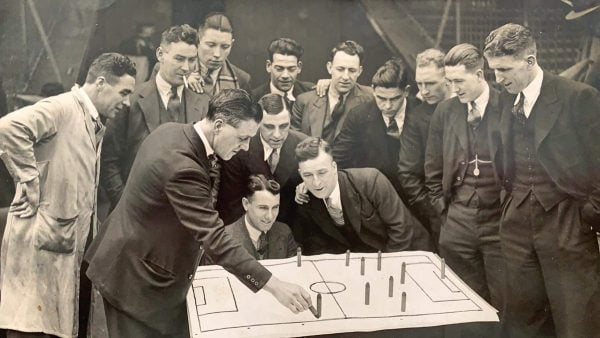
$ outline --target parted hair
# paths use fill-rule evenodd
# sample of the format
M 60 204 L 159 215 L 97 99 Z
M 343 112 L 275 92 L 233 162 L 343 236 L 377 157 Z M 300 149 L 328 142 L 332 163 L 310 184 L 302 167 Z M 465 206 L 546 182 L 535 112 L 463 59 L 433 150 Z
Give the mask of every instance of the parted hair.
M 119 78 L 126 74 L 135 77 L 136 73 L 135 63 L 128 58 L 128 57 L 118 53 L 103 53 L 92 62 L 88 71 L 85 82 L 88 83 L 93 83 L 98 77 L 103 76 L 109 83 L 113 84 L 117 82 Z
M 255 192 L 260 191 L 267 191 L 274 195 L 280 194 L 280 187 L 279 183 L 274 180 L 266 178 L 263 174 L 258 174 L 256 175 L 250 175 L 248 178 L 248 183 L 245 192 L 244 197 L 249 198 L 253 196 Z
M 467 70 L 471 71 L 475 71 L 479 69 L 483 70 L 484 64 L 484 60 L 482 52 L 478 48 L 471 44 L 465 43 L 455 46 L 449 50 L 444 59 L 445 66 L 454 66 L 463 65 Z
M 304 53 L 304 49 L 299 43 L 292 39 L 288 38 L 279 38 L 272 41 L 267 49 L 268 53 L 269 60 L 273 62 L 273 56 L 275 53 L 283 55 L 291 55 L 296 57 L 299 62 L 301 60 Z
M 362 46 L 356 42 L 351 40 L 347 40 L 338 44 L 331 50 L 330 54 L 329 61 L 332 62 L 334 58 L 336 53 L 342 51 L 349 55 L 357 55 L 359 59 L 359 64 L 362 64 L 364 55 L 364 50 Z
M 264 112 L 271 115 L 277 115 L 287 108 L 286 107 L 283 97 L 281 95 L 274 93 L 270 93 L 265 95 L 259 100 L 259 104 Z
M 198 46 L 199 41 L 197 31 L 188 24 L 179 25 L 173 26 L 164 31 L 161 36 L 161 40 L 160 45 L 164 47 L 171 43 L 183 42 L 190 45 Z
M 221 32 L 225 32 L 233 34 L 233 27 L 228 17 L 224 14 L 220 12 L 213 12 L 205 16 L 203 23 L 200 25 L 199 30 L 200 34 L 207 29 L 214 29 Z
M 313 159 L 319 156 L 319 151 L 322 151 L 331 156 L 331 148 L 329 144 L 324 140 L 319 137 L 308 137 L 301 142 L 297 145 L 295 151 L 296 157 L 299 163 L 309 160 Z
M 372 79 L 372 87 L 396 88 L 400 88 L 404 90 L 408 84 L 408 75 L 404 63 L 400 58 L 394 58 L 387 61 L 377 70 Z
M 416 67 L 423 67 L 431 65 L 437 66 L 435 67 L 439 68 L 444 68 L 444 54 L 441 50 L 433 48 L 429 48 L 416 55 Z
M 259 124 L 262 119 L 262 112 L 257 104 L 245 90 L 241 89 L 224 89 L 210 99 L 207 115 L 208 121 L 213 121 L 220 119 L 232 126 L 237 128 L 240 122 L 243 121 L 253 120 Z
M 485 44 L 484 53 L 486 57 L 517 56 L 524 53 L 536 55 L 536 43 L 531 31 L 527 27 L 512 23 L 508 23 L 492 31 L 485 40 Z

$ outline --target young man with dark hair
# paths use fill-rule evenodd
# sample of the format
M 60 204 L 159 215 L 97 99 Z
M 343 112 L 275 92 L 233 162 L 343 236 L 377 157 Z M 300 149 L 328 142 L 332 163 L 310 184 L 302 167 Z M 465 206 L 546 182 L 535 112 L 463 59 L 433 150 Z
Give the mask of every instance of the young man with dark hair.
M 430 250 L 429 236 L 426 231 L 407 209 L 386 177 L 377 170 L 372 168 L 344 169 L 339 170 L 332 157 L 330 147 L 327 142 L 319 138 L 307 138 L 299 144 L 296 149 L 300 174 L 309 193 L 308 202 L 299 206 L 292 228 L 295 238 L 308 254 L 334 253 L 338 254 L 350 250 L 356 252 L 375 252 L 379 250 L 386 252 L 409 250 Z
M 223 223 L 214 207 L 219 185 L 219 162 L 230 160 L 238 151 L 247 150 L 250 139 L 256 132 L 262 115 L 246 92 L 239 89 L 225 89 L 211 99 L 206 118 L 194 124 L 168 123 L 158 128 L 144 141 L 133 164 L 131 177 L 117 206 L 107 219 L 86 255 L 89 266 L 88 275 L 104 299 L 109 337 L 180 337 L 188 335 L 186 296 L 203 253 L 207 254 L 212 261 L 223 266 L 239 278 L 241 282 L 255 292 L 263 288 L 274 295 L 280 303 L 295 313 L 308 309 L 311 296 L 299 286 L 280 281 L 254 259 L 240 244 L 225 233 Z
M 494 173 L 499 148 L 490 146 L 490 136 L 498 131 L 500 115 L 499 93 L 488 85 L 484 77 L 484 60 L 482 52 L 472 45 L 464 43 L 453 47 L 444 58 L 446 79 L 456 96 L 438 104 L 431 121 L 427 146 L 425 165 L 426 183 L 434 209 L 443 221 L 439 241 L 439 252 L 449 266 L 477 293 L 499 310 L 503 308 L 503 288 L 504 272 L 498 232 L 501 211 L 500 198 L 500 188 Z
M 92 62 L 83 86 L 74 86 L 70 92 L 47 98 L 0 118 L 0 157 L 19 186 L 10 209 L 2 247 L 2 269 L 0 278 L 2 294 L 0 302 L 0 328 L 9 329 L 9 337 L 40 337 L 49 336 L 73 337 L 86 327 L 78 328 L 78 308 L 80 296 L 80 268 L 88 236 L 97 232 L 96 215 L 96 202 L 97 174 L 100 164 L 98 160 L 105 128 L 103 124 L 125 106 L 129 106 L 129 98 L 135 86 L 135 66 L 128 58 L 116 53 L 107 53 L 101 55 Z
M 194 71 L 197 63 L 198 37 L 196 30 L 188 25 L 172 26 L 162 33 L 161 43 L 156 52 L 160 67 L 157 73 L 148 81 L 140 85 L 132 96 L 131 107 L 120 111 L 107 125 L 106 141 L 102 156 L 101 179 L 103 187 L 106 191 L 113 209 L 122 193 L 138 149 L 145 138 L 160 125 L 169 122 L 175 122 L 186 123 L 200 120 L 206 115 L 209 97 L 205 94 L 197 94 L 184 86 L 184 78 Z
M 298 143 L 305 139 L 306 135 L 290 129 L 290 113 L 287 109 L 283 98 L 277 94 L 266 94 L 259 102 L 262 109 L 262 120 L 257 134 L 253 136 L 250 142 L 248 151 L 237 154 L 232 160 L 224 163 L 221 173 L 222 181 L 217 208 L 225 224 L 229 224 L 237 220 L 245 213 L 241 201 L 248 176 L 252 174 L 262 174 L 277 181 L 281 187 L 281 201 L 278 220 L 289 225 L 292 220 L 296 206 L 293 201 L 296 187 L 301 181 L 297 170 L 298 166 L 294 151 Z
M 590 86 L 562 78 L 542 70 L 537 62 L 535 38 L 530 30 L 518 24 L 507 24 L 491 31 L 485 42 L 484 54 L 499 83 L 506 89 L 499 98 L 503 107 L 499 131 L 492 140 L 501 146 L 502 166 L 495 168 L 506 192 L 500 229 L 500 243 L 506 266 L 508 284 L 507 289 L 504 325 L 511 337 L 555 336 L 562 337 L 600 337 L 600 276 L 598 267 L 600 262 L 597 239 L 593 226 L 597 232 L 600 221 L 600 143 L 597 136 L 600 129 L 600 93 Z
M 292 112 L 292 107 L 296 97 L 305 92 L 309 91 L 314 87 L 313 83 L 296 80 L 302 69 L 302 58 L 304 51 L 301 45 L 293 39 L 287 38 L 279 38 L 272 41 L 268 48 L 268 58 L 266 62 L 266 69 L 270 76 L 270 81 L 252 90 L 253 96 L 258 99 L 269 93 L 275 93 L 281 95 L 284 99 L 286 103 L 288 111 Z
M 226 227 L 226 231 L 236 240 L 256 259 L 279 259 L 295 256 L 297 252 L 297 245 L 287 224 L 276 221 L 280 204 L 280 185 L 275 181 L 267 178 L 261 174 L 250 176 L 242 202 L 245 214 L 235 222 Z
M 332 49 L 326 69 L 331 76 L 331 81 L 329 85 L 327 95 L 319 97 L 315 91 L 306 92 L 298 97 L 294 105 L 292 113 L 292 129 L 300 131 L 307 135 L 315 137 L 321 137 L 332 144 L 338 135 L 349 111 L 362 103 L 373 100 L 371 88 L 357 84 L 357 80 L 362 71 L 362 62 L 364 50 L 358 43 L 350 40 L 339 43 Z

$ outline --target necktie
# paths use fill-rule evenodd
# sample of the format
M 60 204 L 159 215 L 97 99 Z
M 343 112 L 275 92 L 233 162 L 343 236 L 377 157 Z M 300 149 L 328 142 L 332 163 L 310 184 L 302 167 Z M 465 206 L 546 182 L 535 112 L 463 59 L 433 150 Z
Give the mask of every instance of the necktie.
M 290 113 L 292 111 L 293 103 L 294 105 L 294 100 L 291 99 L 290 96 L 291 93 L 288 90 L 283 97 L 287 109 Z
M 268 242 L 267 235 L 265 232 L 261 232 L 260 236 L 259 236 L 257 248 L 257 252 L 259 256 L 259 259 L 263 259 L 268 249 Z
M 337 207 L 332 204 L 332 199 L 333 198 L 329 197 L 326 200 L 326 204 L 327 210 L 332 219 L 337 226 L 343 226 L 345 223 L 342 209 Z
M 471 103 L 471 108 L 468 113 L 467 120 L 470 126 L 474 129 L 478 126 L 482 118 L 478 108 L 473 100 Z
M 181 109 L 181 101 L 178 95 L 177 88 L 177 86 L 172 86 L 171 89 L 169 98 L 167 106 L 167 110 L 169 113 L 171 117 L 173 122 L 181 122 L 179 120 Z
M 524 126 L 525 122 L 526 124 L 527 118 L 524 111 L 524 102 L 525 98 L 523 93 L 521 91 L 520 95 L 520 98 L 516 105 L 513 106 L 512 111 L 512 112 L 516 119 L 518 123 L 523 124 Z
M 209 176 L 211 180 L 211 194 L 213 207 L 216 207 L 217 199 L 219 190 L 220 176 L 220 168 L 221 166 L 216 155 L 214 154 L 209 156 L 210 166 L 209 172 Z
M 278 150 L 279 149 L 273 149 L 268 159 L 268 162 L 270 169 L 271 172 L 273 175 L 276 170 L 280 157 Z
M 331 114 L 332 123 L 335 124 L 337 121 L 341 116 L 344 110 L 344 96 L 340 94 L 338 101 L 334 107 Z
M 392 117 L 388 126 L 387 127 L 387 131 L 386 131 L 388 135 L 394 138 L 399 139 L 400 135 L 399 128 L 396 120 L 395 117 Z

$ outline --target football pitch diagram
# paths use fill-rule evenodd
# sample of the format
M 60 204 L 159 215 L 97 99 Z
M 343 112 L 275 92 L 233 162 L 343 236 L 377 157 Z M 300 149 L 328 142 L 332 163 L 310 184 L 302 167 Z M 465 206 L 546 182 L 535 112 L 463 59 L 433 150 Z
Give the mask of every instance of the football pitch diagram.
M 199 266 L 187 298 L 191 337 L 205 338 L 222 337 L 291 337 L 354 331 L 369 331 L 399 328 L 432 326 L 481 321 L 498 321 L 497 311 L 466 286 L 438 256 L 429 252 L 414 251 L 393 253 L 352 253 L 337 255 L 302 256 L 279 260 L 268 260 L 260 262 L 281 280 L 301 285 L 310 293 L 317 315 L 310 311 L 294 314 L 280 304 L 268 293 L 262 290 L 255 294 L 244 286 L 237 278 L 218 266 Z

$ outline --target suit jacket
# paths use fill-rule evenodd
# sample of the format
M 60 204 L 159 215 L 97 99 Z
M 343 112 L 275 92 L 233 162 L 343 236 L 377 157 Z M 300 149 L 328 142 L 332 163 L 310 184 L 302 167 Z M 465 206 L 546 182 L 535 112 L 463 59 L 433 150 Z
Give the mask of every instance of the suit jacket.
M 27 182 L 37 177 L 39 181 L 39 206 L 35 215 L 28 218 L 19 218 L 9 212 L 2 247 L 0 286 L 2 294 L 0 305 L 0 328 L 36 332 L 50 332 L 57 336 L 69 337 L 76 336 L 78 327 L 77 312 L 80 266 L 89 232 L 96 230 L 96 194 L 103 127 L 96 134 L 95 126 L 80 89 L 72 91 L 48 98 L 9 114 L 0 120 L 0 150 L 7 152 L 2 157 L 16 182 Z
M 377 170 L 372 168 L 351 169 L 338 170 L 338 177 L 342 207 L 344 218 L 348 220 L 361 241 L 376 250 L 388 252 L 411 250 L 430 250 L 429 236 L 424 228 L 411 214 L 398 196 L 388 179 Z M 299 206 L 293 229 L 294 237 L 304 248 L 303 252 L 309 254 L 332 253 L 341 253 L 350 248 L 350 244 L 345 237 L 340 234 L 330 216 L 322 199 L 317 199 L 311 193 L 309 202 Z
M 106 221 L 86 254 L 86 259 L 89 263 L 88 276 L 105 299 L 118 309 L 164 334 L 179 332 L 187 328 L 186 296 L 202 254 L 201 245 L 212 260 L 234 274 L 254 292 L 263 287 L 271 276 L 270 272 L 252 258 L 242 246 L 225 233 L 223 223 L 212 206 L 210 166 L 203 143 L 191 124 L 166 123 L 158 128 L 144 141 L 133 164 L 130 178 L 119 202 Z
M 311 90 L 316 85 L 310 82 L 306 82 L 297 80 L 294 84 L 294 87 L 292 93 L 296 100 L 298 96 L 302 94 Z M 269 81 L 257 87 L 252 90 L 252 95 L 257 101 L 265 95 L 271 93 L 270 86 L 270 81 Z
M 301 181 L 298 171 L 298 164 L 294 150 L 298 144 L 308 136 L 298 132 L 291 130 L 280 151 L 280 160 L 274 174 L 271 173 L 269 165 L 264 159 L 264 149 L 260 137 L 260 131 L 251 139 L 248 151 L 238 153 L 229 161 L 224 162 L 222 166 L 217 208 L 221 217 L 226 224 L 230 224 L 245 214 L 241 201 L 245 191 L 248 177 L 252 174 L 261 174 L 274 179 L 281 185 L 280 211 L 277 219 L 285 223 L 291 222 L 297 205 L 294 201 L 296 187 Z
M 268 249 L 263 259 L 279 259 L 292 257 L 296 255 L 297 251 L 297 245 L 287 224 L 276 221 L 267 233 Z M 247 228 L 245 224 L 244 215 L 235 222 L 225 227 L 225 231 L 230 234 L 232 238 L 242 244 L 242 245 L 255 259 L 259 259 L 259 257 L 255 247 L 251 239 Z
M 380 109 L 374 101 L 369 101 L 358 106 L 350 111 L 333 146 L 332 154 L 339 168 L 358 168 L 369 167 L 378 169 L 389 179 L 402 197 L 402 191 L 397 178 L 396 171 L 400 144 L 399 140 L 390 140 L 391 137 L 387 135 L 387 128 Z M 415 99 L 408 98 L 405 111 L 405 122 L 418 102 Z
M 319 97 L 313 89 L 297 97 L 292 110 L 291 128 L 313 137 L 322 137 L 324 127 L 323 123 L 328 112 L 328 100 L 327 95 Z M 374 100 L 371 87 L 356 84 L 348 94 L 345 101 L 344 110 L 335 128 L 332 141 L 338 136 L 350 110 L 363 103 Z
M 600 221 L 600 142 L 598 142 L 598 132 L 600 128 L 600 95 L 596 89 L 587 85 L 544 72 L 541 91 L 529 118 L 533 119 L 537 159 L 558 188 L 572 197 L 583 202 L 582 217 L 586 224 L 597 225 Z M 500 99 L 503 107 L 499 132 L 494 134 L 492 140 L 495 146 L 501 147 L 501 164 L 496 168 L 503 186 L 508 192 L 512 191 L 512 185 L 514 178 L 514 156 L 511 152 L 513 107 L 516 96 L 503 91 Z
M 469 140 L 467 120 L 468 105 L 460 102 L 457 96 L 438 104 L 431 121 L 426 153 L 425 166 L 426 184 L 434 207 L 440 215 L 445 211 L 450 200 L 454 180 L 463 181 L 469 161 Z M 484 116 L 487 121 L 488 134 L 487 139 L 490 144 L 490 156 L 494 169 L 497 165 L 499 146 L 491 143 L 492 134 L 497 133 L 499 127 L 500 111 L 499 93 L 490 86 L 490 93 Z
M 140 85 L 131 96 L 131 107 L 123 109 L 112 119 L 107 123 L 107 127 L 104 150 L 102 154 L 101 179 L 103 186 L 106 190 L 113 208 L 119 199 L 129 175 L 133 162 L 140 146 L 145 138 L 160 125 L 160 110 L 163 105 L 156 84 L 156 79 L 153 75 L 150 80 Z M 189 89 L 184 89 L 183 93 L 182 106 L 185 107 L 186 121 L 191 123 L 202 119 L 207 114 L 209 97 L 205 94 L 198 94 Z

